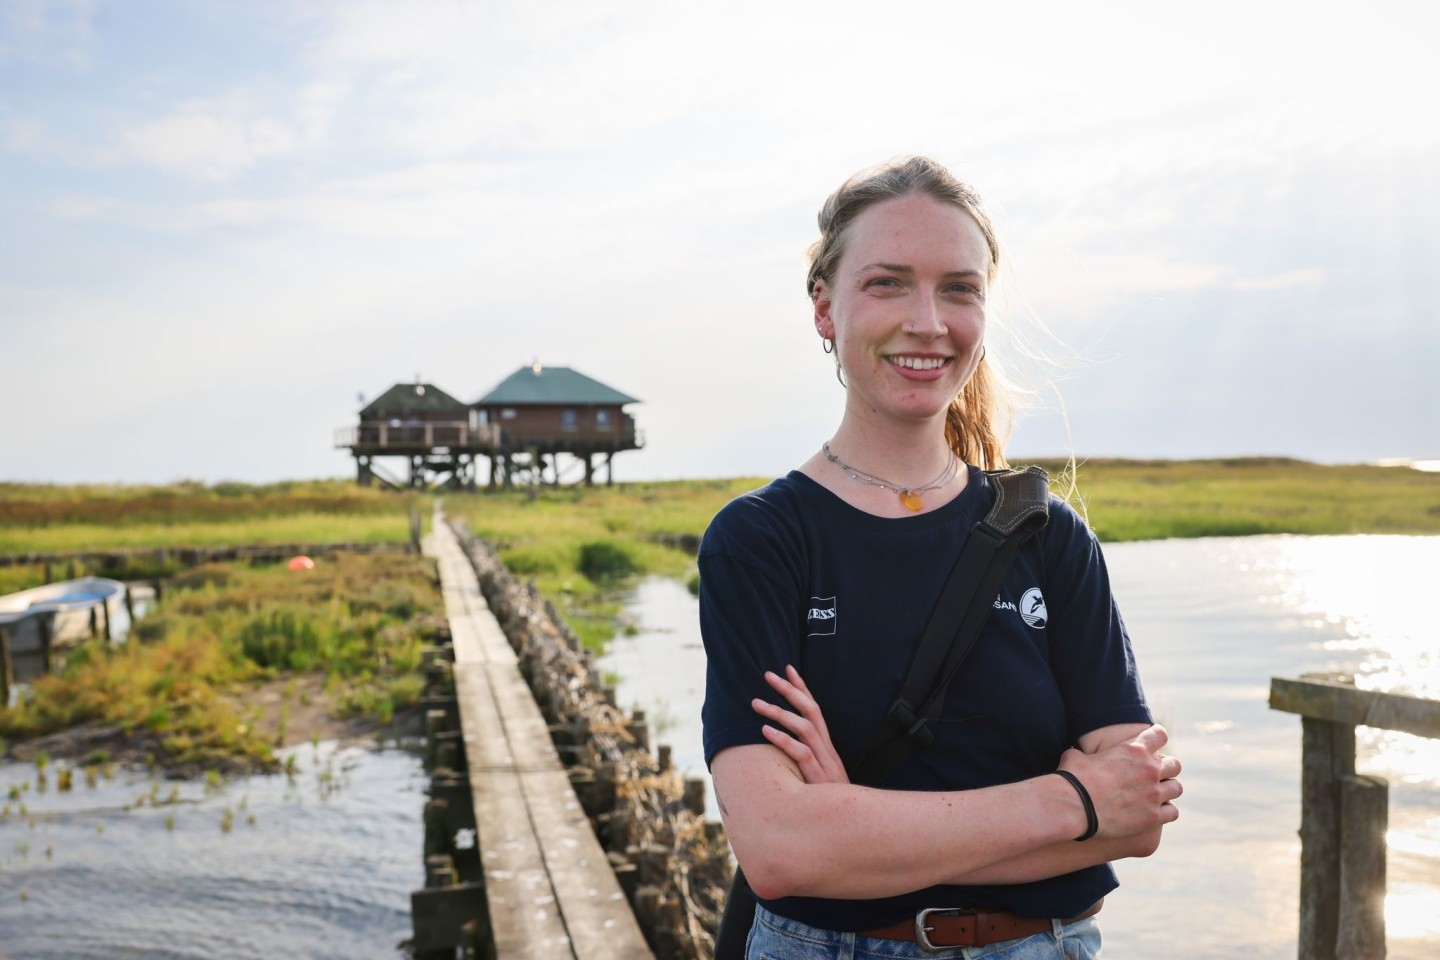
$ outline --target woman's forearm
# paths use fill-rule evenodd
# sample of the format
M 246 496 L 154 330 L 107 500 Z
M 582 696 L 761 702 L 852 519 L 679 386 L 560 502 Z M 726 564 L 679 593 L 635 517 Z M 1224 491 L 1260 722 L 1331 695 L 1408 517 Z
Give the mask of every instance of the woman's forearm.
M 892 896 L 941 883 L 1058 845 L 1084 830 L 1084 816 L 1067 784 L 1055 777 L 968 791 L 946 792 L 890 791 L 838 783 L 808 784 L 771 746 L 735 747 L 716 756 L 712 766 L 717 793 L 732 845 L 752 887 L 763 899 L 800 895 L 862 900 Z
M 1078 843 L 1072 840 L 1048 845 L 984 867 L 951 877 L 945 883 L 964 885 L 1016 884 L 1042 880 L 1100 864 L 1133 857 L 1147 857 L 1158 849 L 1161 832 L 1158 828 L 1152 832 L 1121 839 L 1102 840 L 1098 838 Z

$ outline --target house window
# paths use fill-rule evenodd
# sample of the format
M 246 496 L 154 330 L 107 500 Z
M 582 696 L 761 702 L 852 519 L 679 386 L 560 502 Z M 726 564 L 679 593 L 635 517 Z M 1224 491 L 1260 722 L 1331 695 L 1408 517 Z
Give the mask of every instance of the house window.
M 604 409 L 597 409 L 595 412 L 595 424 L 598 429 L 608 429 L 611 424 L 610 410 Z
M 578 428 L 577 412 L 573 409 L 563 409 L 561 418 L 563 430 L 572 431 Z
M 515 420 L 517 415 L 515 408 L 502 408 L 500 414 L 502 420 Z

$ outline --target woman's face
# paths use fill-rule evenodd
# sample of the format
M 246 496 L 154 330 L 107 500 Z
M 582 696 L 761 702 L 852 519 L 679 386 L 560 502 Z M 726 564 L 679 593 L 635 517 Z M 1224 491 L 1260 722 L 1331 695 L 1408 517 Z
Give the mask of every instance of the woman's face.
M 977 367 L 985 332 L 985 302 L 988 291 L 989 246 L 978 224 L 957 206 L 919 194 L 882 202 L 865 210 L 851 223 L 832 283 L 818 280 L 815 290 L 815 323 L 821 336 L 834 339 L 847 384 L 848 405 L 855 413 L 903 421 L 940 418 Z

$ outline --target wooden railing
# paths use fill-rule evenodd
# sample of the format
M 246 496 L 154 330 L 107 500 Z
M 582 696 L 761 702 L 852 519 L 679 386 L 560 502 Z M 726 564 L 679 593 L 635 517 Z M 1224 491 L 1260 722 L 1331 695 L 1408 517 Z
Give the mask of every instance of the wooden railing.
M 1352 677 L 1341 675 L 1304 675 L 1301 679 L 1271 678 L 1270 708 L 1302 715 L 1302 756 L 1301 863 L 1299 960 L 1376 960 L 1385 956 L 1386 831 L 1388 822 L 1388 784 L 1383 778 L 1355 774 L 1356 726 L 1369 726 L 1440 740 L 1440 701 L 1356 688 Z
M 478 448 L 492 448 L 498 444 L 500 437 L 500 427 L 494 424 L 473 427 L 466 421 L 425 421 L 395 424 L 389 423 L 363 423 L 357 426 L 337 428 L 335 432 L 335 444 L 337 448 L 369 447 L 390 448 L 443 447 Z

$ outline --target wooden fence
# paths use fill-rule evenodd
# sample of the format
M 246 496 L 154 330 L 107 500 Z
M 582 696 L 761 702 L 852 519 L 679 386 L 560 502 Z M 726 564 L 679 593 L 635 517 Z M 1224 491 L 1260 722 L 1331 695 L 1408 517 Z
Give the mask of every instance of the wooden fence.
M 1378 960 L 1385 956 L 1386 831 L 1388 823 L 1388 784 L 1383 778 L 1355 774 L 1356 726 L 1369 726 L 1440 740 L 1440 701 L 1359 689 L 1349 675 L 1305 675 L 1299 679 L 1272 678 L 1269 707 L 1302 716 L 1302 755 L 1301 866 L 1299 960 Z

